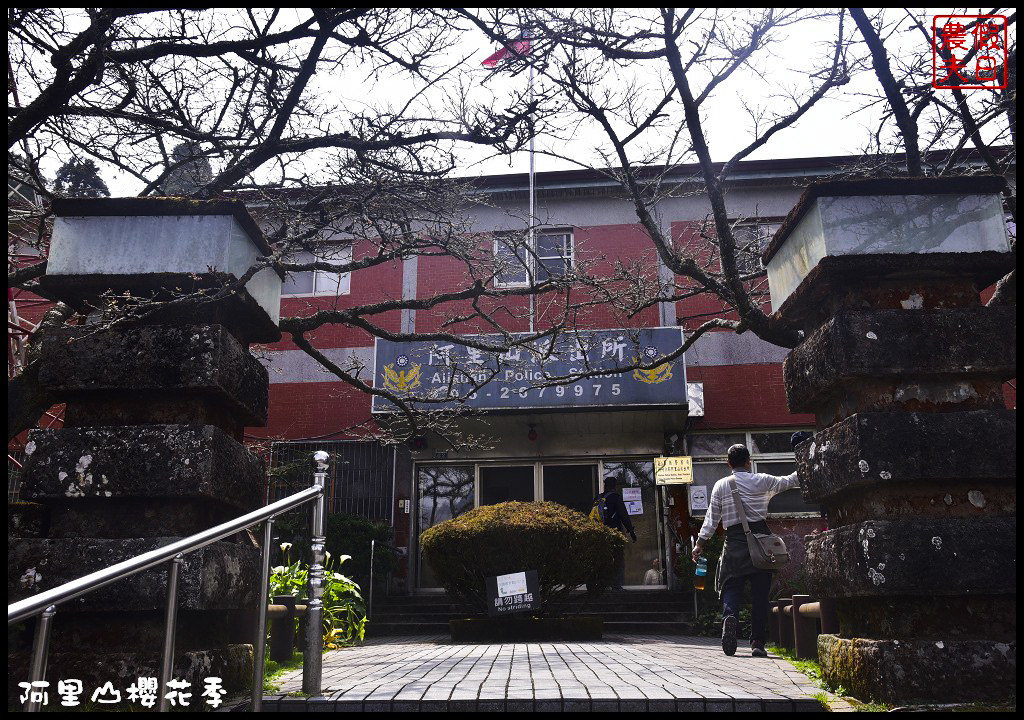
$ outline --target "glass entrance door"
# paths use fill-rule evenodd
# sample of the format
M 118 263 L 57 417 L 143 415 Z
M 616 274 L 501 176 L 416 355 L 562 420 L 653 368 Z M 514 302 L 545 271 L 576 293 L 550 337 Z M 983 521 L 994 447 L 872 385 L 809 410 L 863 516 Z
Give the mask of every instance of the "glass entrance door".
M 617 488 L 630 512 L 629 516 L 637 535 L 637 543 L 626 542 L 624 586 L 666 586 L 667 579 L 659 517 L 653 462 L 649 461 L 604 461 L 602 465 L 604 478 L 614 477 L 617 481 Z
M 597 483 L 597 464 L 547 464 L 543 466 L 543 500 L 559 503 L 584 514 L 589 514 L 593 504 L 593 500 L 599 492 L 596 487 Z
M 417 471 L 418 497 L 417 529 L 420 533 L 440 523 L 454 518 L 473 508 L 474 498 L 474 466 L 445 465 L 443 466 L 420 466 Z M 418 588 L 433 588 L 437 586 L 432 569 L 421 558 L 419 564 Z
M 509 501 L 531 502 L 535 499 L 534 484 L 534 464 L 517 466 L 495 466 L 481 465 L 479 469 L 480 475 L 479 506 L 496 504 Z

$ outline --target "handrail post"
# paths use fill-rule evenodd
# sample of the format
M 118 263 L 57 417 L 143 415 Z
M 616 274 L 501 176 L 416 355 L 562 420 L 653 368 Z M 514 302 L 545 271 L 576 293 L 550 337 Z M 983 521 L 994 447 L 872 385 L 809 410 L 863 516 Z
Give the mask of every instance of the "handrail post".
M 177 614 L 177 593 L 179 573 L 184 556 L 180 553 L 174 557 L 169 566 L 168 571 L 167 602 L 165 613 L 165 627 L 161 666 L 159 712 L 168 712 L 170 707 L 169 694 L 169 683 L 172 678 L 175 647 L 175 634 Z
M 33 688 L 36 682 L 44 680 L 47 664 L 48 650 L 52 621 L 57 608 L 53 605 L 49 605 L 38 617 L 33 647 L 29 677 L 30 686 L 27 699 L 24 708 L 26 712 L 40 712 L 41 702 L 33 699 Z
M 375 543 L 375 539 L 371 539 L 371 551 L 370 560 L 369 581 L 368 602 L 367 619 L 372 621 L 373 595 L 373 583 L 374 575 L 373 571 L 374 565 Z
M 321 691 L 324 611 L 323 600 L 325 538 L 323 534 L 324 504 L 324 492 L 329 454 L 324 451 L 317 451 L 313 456 L 318 468 L 314 474 L 314 486 L 319 490 L 313 510 L 311 541 L 311 563 L 308 577 L 309 587 L 309 599 L 306 616 L 306 632 L 303 662 L 303 692 L 308 695 L 319 695 Z
M 259 586 L 257 599 L 258 605 L 258 619 L 254 649 L 254 659 L 253 682 L 251 697 L 252 712 L 261 712 L 265 660 L 266 625 L 269 583 L 269 574 L 270 550 L 272 539 L 273 516 L 265 521 L 263 543 L 261 558 L 261 581 Z
M 780 640 L 778 624 L 778 601 L 770 601 L 769 606 L 769 623 L 768 621 L 769 639 L 770 643 L 777 645 L 779 644 Z
M 797 659 L 817 658 L 817 622 L 814 618 L 802 616 L 800 612 L 801 606 L 811 602 L 811 596 L 795 594 L 792 598 L 792 615 L 794 642 L 794 653 Z
M 788 650 L 794 648 L 793 625 L 791 619 L 786 617 L 786 609 L 792 607 L 792 598 L 784 598 L 779 600 L 779 625 L 780 645 Z
M 822 598 L 819 602 L 822 634 L 839 634 L 839 623 L 836 608 L 835 600 L 831 598 Z

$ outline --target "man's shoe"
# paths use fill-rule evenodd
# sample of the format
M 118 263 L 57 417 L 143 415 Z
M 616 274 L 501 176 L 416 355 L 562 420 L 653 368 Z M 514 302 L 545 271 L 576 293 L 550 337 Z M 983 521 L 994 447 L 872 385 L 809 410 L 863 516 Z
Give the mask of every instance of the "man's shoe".
M 737 647 L 737 641 L 736 637 L 737 629 L 737 618 L 734 616 L 727 616 L 723 619 L 722 636 L 722 648 L 726 656 L 733 656 Z
M 751 652 L 751 657 L 767 657 L 767 653 L 762 643 L 752 643 Z

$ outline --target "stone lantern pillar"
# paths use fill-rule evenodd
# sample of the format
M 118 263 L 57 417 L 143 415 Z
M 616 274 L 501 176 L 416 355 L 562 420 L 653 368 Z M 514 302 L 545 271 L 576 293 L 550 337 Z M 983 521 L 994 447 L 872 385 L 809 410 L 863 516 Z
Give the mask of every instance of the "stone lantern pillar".
M 824 183 L 809 188 L 764 253 L 774 312 L 804 330 L 804 340 L 786 357 L 784 373 L 790 411 L 816 413 L 817 433 L 797 447 L 797 465 L 805 498 L 824 507 L 830 529 L 809 539 L 806 546 L 810 593 L 837 601 L 840 634 L 819 636 L 818 653 L 825 677 L 859 697 L 891 702 L 960 701 L 1005 697 L 1015 685 L 1016 473 L 1015 411 L 1005 408 L 1001 383 L 1015 376 L 1015 307 L 984 307 L 978 294 L 1012 267 L 1001 201 L 1002 177 L 944 179 L 898 179 Z
M 50 333 L 41 349 L 40 382 L 66 404 L 64 428 L 31 431 L 27 444 L 21 498 L 34 504 L 38 522 L 20 524 L 9 544 L 9 600 L 21 599 L 221 523 L 262 505 L 265 466 L 241 444 L 244 426 L 265 426 L 268 400 L 268 373 L 248 351 L 248 343 L 277 341 L 281 277 L 270 267 L 246 274 L 271 249 L 241 202 L 134 199 L 55 200 L 55 221 L 46 276 L 40 280 L 48 296 L 72 302 L 87 300 L 107 310 L 126 297 L 157 301 L 141 322 L 108 327 L 102 322 Z M 192 706 L 202 705 L 203 678 L 218 675 L 228 690 L 237 689 L 251 677 L 253 616 L 258 602 L 259 547 L 249 534 L 241 534 L 185 556 L 179 578 L 176 678 L 192 682 Z M 168 571 L 162 566 L 57 606 L 47 674 L 54 697 L 57 679 L 80 678 L 88 693 L 108 681 L 123 694 L 136 677 L 158 677 Z M 218 288 L 241 278 L 248 282 L 218 301 L 179 303 L 174 300 L 195 292 L 211 298 Z M 15 661 L 10 674 L 14 687 L 20 679 Z

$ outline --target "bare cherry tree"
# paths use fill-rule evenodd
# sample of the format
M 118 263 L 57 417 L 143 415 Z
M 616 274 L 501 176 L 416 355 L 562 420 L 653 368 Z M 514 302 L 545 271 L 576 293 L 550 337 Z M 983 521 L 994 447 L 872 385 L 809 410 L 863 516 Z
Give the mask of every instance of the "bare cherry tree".
M 521 287 L 499 288 L 494 281 L 506 262 L 524 262 L 533 253 L 527 228 L 503 238 L 512 251 L 507 259 L 493 257 L 490 238 L 472 232 L 463 213 L 473 189 L 448 178 L 459 167 L 458 146 L 477 145 L 505 154 L 521 148 L 539 114 L 529 98 L 513 97 L 508 110 L 471 103 L 459 72 L 466 65 L 457 52 L 463 22 L 455 12 L 426 9 L 103 9 L 11 9 L 9 19 L 9 162 L 41 201 L 20 226 L 16 242 L 32 244 L 44 258 L 51 189 L 39 168 L 56 159 L 78 156 L 128 175 L 144 196 L 188 192 L 192 198 L 244 198 L 266 229 L 276 251 L 233 282 L 206 291 L 143 298 L 105 297 L 50 318 L 49 325 L 90 315 L 97 330 L 137 322 L 158 313 L 216 301 L 239 289 L 267 264 L 287 273 L 354 273 L 419 256 L 444 255 L 464 267 L 464 283 L 429 297 L 381 299 L 367 304 L 321 301 L 295 317 L 283 318 L 281 328 L 294 344 L 351 387 L 389 399 L 403 411 L 397 434 L 407 436 L 444 423 L 445 413 L 414 412 L 407 399 L 372 385 L 365 368 L 334 363 L 310 339 L 323 327 L 340 323 L 386 339 L 459 341 L 493 354 L 558 335 L 582 305 L 568 294 L 578 284 L 590 285 L 599 296 L 603 286 L 582 267 Z M 9 439 L 26 427 L 53 401 L 35 383 L 35 365 L 29 352 L 17 376 L 10 380 Z M 382 318 L 395 311 L 436 309 L 450 316 L 437 333 L 391 332 Z M 515 318 L 523 295 L 550 298 L 545 329 L 522 336 L 506 332 L 503 319 Z M 42 261 L 9 266 L 9 287 L 46 295 L 38 282 L 47 265 Z M 454 329 L 475 326 L 489 337 L 467 341 Z M 445 401 L 426 397 L 425 407 Z M 38 327 L 34 344 L 48 325 Z
M 1006 16 L 1006 34 L 987 37 L 993 46 L 988 51 L 1000 62 L 985 69 L 986 78 L 977 77 L 977 59 L 981 45 L 971 41 L 979 37 L 980 21 L 965 19 L 956 32 L 963 37 L 956 65 L 952 65 L 954 38 L 935 38 L 930 19 L 922 10 L 888 9 L 877 11 L 870 16 L 861 8 L 848 9 L 870 54 L 871 68 L 877 79 L 877 91 L 868 101 L 884 108 L 868 147 L 880 160 L 872 170 L 877 173 L 903 173 L 902 163 L 894 162 L 896 151 L 905 154 L 905 171 L 911 175 L 964 173 L 961 164 L 967 151 L 981 160 L 978 170 L 1004 176 L 1016 163 L 1016 61 L 1015 12 L 997 8 L 992 13 Z M 1015 304 L 1015 269 L 1000 280 L 989 304 Z M 991 89 L 950 87 L 935 87 L 936 72 L 940 78 L 953 72 L 961 85 L 989 85 Z M 1016 187 L 1010 184 L 1004 192 L 1006 210 L 1016 226 Z M 1010 234 L 1011 247 L 1015 253 L 1015 233 Z M 900 49 L 894 55 L 893 44 Z
M 561 127 L 552 119 L 540 130 L 555 139 L 567 128 L 575 132 L 581 117 L 600 130 L 603 143 L 598 148 L 609 175 L 620 183 L 661 260 L 674 276 L 668 285 L 649 278 L 634 281 L 632 296 L 639 307 L 703 295 L 721 304 L 712 318 L 685 318 L 695 328 L 686 345 L 716 327 L 751 332 L 774 344 L 790 348 L 800 339 L 796 331 L 763 312 L 768 289 L 758 260 L 767 238 L 761 218 L 729 218 L 723 189 L 737 163 L 769 144 L 777 134 L 793 127 L 819 104 L 843 94 L 852 77 L 874 72 L 878 90 L 865 104 L 881 103 L 879 130 L 864 145 L 866 154 L 880 155 L 851 169 L 855 175 L 991 172 L 1005 175 L 1016 154 L 996 148 L 1015 136 L 1015 67 L 1010 67 L 1011 82 L 1005 91 L 956 92 L 947 98 L 931 88 L 931 41 L 922 16 L 887 10 L 871 22 L 860 9 L 828 12 L 771 8 L 735 11 L 704 9 L 537 9 L 463 13 L 492 40 L 510 50 L 524 33 L 532 39 L 529 53 L 509 53 L 520 67 L 532 66 L 540 78 L 536 96 L 567 109 Z M 749 135 L 725 162 L 713 162 L 707 125 L 714 116 L 716 99 L 727 93 L 739 98 L 748 116 Z M 711 208 L 707 218 L 687 237 L 674 239 L 660 219 L 659 205 L 682 194 L 703 195 Z M 804 58 L 807 66 L 798 79 L 768 64 L 787 32 L 818 53 Z M 883 38 L 897 26 L 914 36 L 887 58 Z M 744 98 L 751 82 L 773 89 L 769 102 L 759 104 Z M 694 163 L 700 168 L 696 182 L 679 183 L 679 166 Z M 1002 282 L 993 302 L 1007 300 L 1003 287 L 1013 288 L 1013 273 Z M 967 144 L 983 162 L 964 163 Z M 1016 211 L 1012 190 L 1006 200 L 1011 213 Z M 1015 63 L 1015 40 L 1008 57 Z

